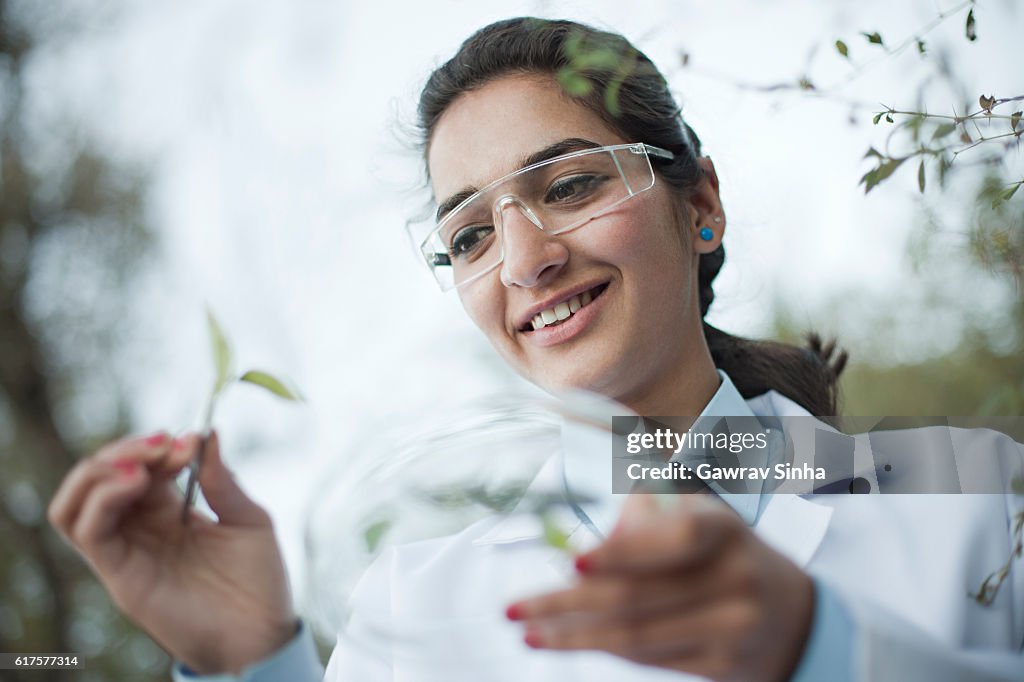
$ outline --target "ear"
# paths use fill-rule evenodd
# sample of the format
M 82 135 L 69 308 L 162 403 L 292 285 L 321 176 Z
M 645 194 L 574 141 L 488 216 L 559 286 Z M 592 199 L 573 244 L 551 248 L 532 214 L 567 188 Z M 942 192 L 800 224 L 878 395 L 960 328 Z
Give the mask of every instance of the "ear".
M 693 219 L 692 228 L 692 244 L 695 253 L 700 254 L 709 253 L 718 248 L 723 238 L 726 222 L 719 194 L 719 182 L 713 163 L 709 157 L 700 157 L 698 162 L 704 170 L 705 177 L 699 186 L 689 199 Z M 707 240 L 701 237 L 702 228 L 708 228 L 712 234 L 711 240 Z

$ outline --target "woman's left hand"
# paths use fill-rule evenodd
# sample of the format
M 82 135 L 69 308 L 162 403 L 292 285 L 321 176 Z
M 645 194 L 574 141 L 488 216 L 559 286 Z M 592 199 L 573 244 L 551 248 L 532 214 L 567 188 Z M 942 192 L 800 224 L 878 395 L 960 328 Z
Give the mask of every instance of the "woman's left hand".
M 507 612 L 511 619 L 525 621 L 527 645 L 554 650 L 600 649 L 637 662 L 686 672 L 718 680 L 786 680 L 794 673 L 810 631 L 815 593 L 811 578 L 789 560 L 758 539 L 737 515 L 721 501 L 702 495 L 680 495 L 671 499 L 671 508 L 661 509 L 654 495 L 635 494 L 627 501 L 617 526 L 600 546 L 576 558 L 580 579 L 574 587 L 512 604 Z

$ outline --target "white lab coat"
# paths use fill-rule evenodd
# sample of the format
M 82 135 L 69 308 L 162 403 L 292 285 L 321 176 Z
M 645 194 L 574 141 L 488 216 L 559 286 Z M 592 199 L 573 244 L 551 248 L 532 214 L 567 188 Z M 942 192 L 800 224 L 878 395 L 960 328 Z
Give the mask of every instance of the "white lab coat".
M 983 495 L 772 495 L 753 529 L 760 538 L 837 592 L 850 611 L 856 627 L 853 680 L 1024 680 L 1024 560 L 1016 561 L 994 604 L 985 607 L 969 597 L 987 575 L 1005 562 L 1011 547 L 1010 517 L 1024 507 L 1024 497 L 1010 493 Z M 542 542 L 539 524 L 528 515 L 486 519 L 455 535 L 391 548 L 368 569 L 352 597 L 354 615 L 348 626 L 353 636 L 340 635 L 324 679 L 330 682 L 547 682 L 625 680 L 633 682 L 694 680 L 677 672 L 639 665 L 601 652 L 556 652 L 531 650 L 522 643 L 522 627 L 501 617 L 511 600 L 571 585 L 575 573 L 567 556 Z M 408 628 L 420 646 L 395 645 L 393 651 L 367 650 L 362 634 L 379 623 L 360 614 L 392 613 L 402 628 Z M 804 409 L 774 391 L 745 402 L 754 415 L 807 416 Z M 1016 475 L 1024 474 L 1024 457 L 1015 441 L 988 432 L 961 431 L 959 436 L 980 439 L 983 448 L 1002 448 Z M 574 518 L 572 540 L 585 549 L 600 539 Z M 538 478 L 561 474 L 560 465 L 550 464 Z M 735 391 L 726 376 L 723 388 Z M 609 459 L 604 448 L 597 458 Z

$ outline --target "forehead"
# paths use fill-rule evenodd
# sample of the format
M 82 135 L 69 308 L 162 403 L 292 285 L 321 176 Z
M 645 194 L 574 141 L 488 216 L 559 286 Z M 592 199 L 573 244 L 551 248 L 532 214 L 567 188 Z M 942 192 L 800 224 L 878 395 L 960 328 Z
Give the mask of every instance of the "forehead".
M 503 77 L 459 96 L 448 108 L 439 120 L 430 143 L 428 161 L 434 195 L 439 201 L 467 187 L 480 187 L 517 169 L 519 161 L 533 152 L 567 138 L 584 138 L 605 146 L 633 141 L 623 139 L 598 116 L 566 95 L 552 77 L 517 75 Z

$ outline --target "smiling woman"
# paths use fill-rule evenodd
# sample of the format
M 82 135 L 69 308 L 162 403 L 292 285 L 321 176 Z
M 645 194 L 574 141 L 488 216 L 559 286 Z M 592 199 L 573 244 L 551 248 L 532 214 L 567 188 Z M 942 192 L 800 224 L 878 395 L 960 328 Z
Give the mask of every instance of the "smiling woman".
M 536 480 L 553 480 L 575 516 L 573 565 L 543 540 L 549 530 L 495 515 L 452 535 L 394 546 L 378 556 L 351 596 L 352 612 L 327 667 L 328 680 L 683 680 L 1023 679 L 1024 577 L 1015 565 L 1003 577 L 1006 588 L 984 607 L 965 592 L 1015 548 L 1005 520 L 1022 506 L 1007 486 L 1010 477 L 1024 474 L 1020 444 L 998 434 L 949 429 L 942 432 L 962 451 L 998 458 L 1002 494 L 970 496 L 733 493 L 706 485 L 663 506 L 652 494 L 615 497 L 602 471 L 606 430 L 568 427 Z M 456 291 L 469 317 L 512 368 L 543 389 L 587 391 L 614 402 L 613 413 L 767 419 L 834 415 L 837 379 L 846 358 L 812 336 L 808 348 L 735 338 L 704 323 L 724 256 L 725 216 L 716 172 L 654 65 L 622 37 L 570 22 L 523 18 L 485 26 L 430 77 L 419 102 L 424 156 L 437 208 L 430 222 L 412 229 L 425 261 L 443 290 Z M 121 608 L 181 660 L 177 679 L 227 672 L 249 681 L 318 680 L 321 672 L 307 631 L 293 614 L 268 518 L 238 487 L 222 463 L 214 434 L 200 479 L 217 522 L 198 515 L 189 527 L 176 523 L 180 498 L 169 483 L 196 443 L 158 437 L 113 443 L 74 470 L 51 505 L 51 518 L 97 571 Z M 446 667 L 396 654 L 401 642 L 372 653 L 358 644 L 380 614 L 413 628 L 432 631 Z M 936 432 L 920 430 L 900 447 L 934 447 Z M 773 448 L 765 447 L 764 460 L 741 471 L 769 471 Z M 815 420 L 815 434 L 841 437 L 830 425 Z

